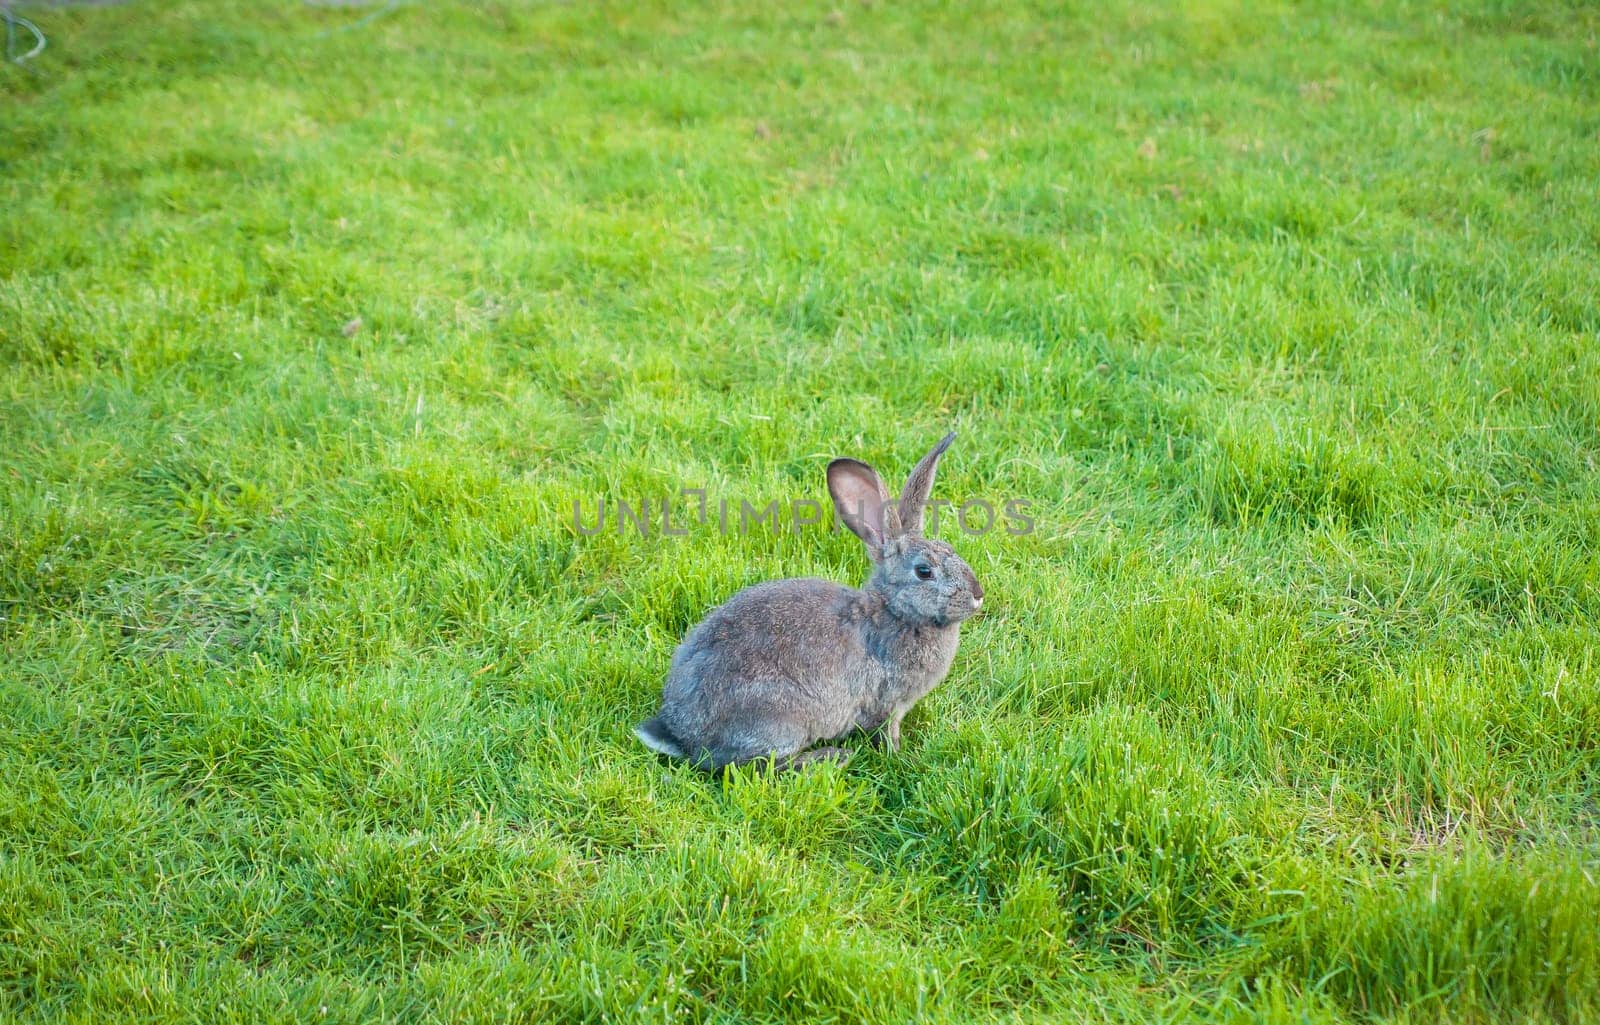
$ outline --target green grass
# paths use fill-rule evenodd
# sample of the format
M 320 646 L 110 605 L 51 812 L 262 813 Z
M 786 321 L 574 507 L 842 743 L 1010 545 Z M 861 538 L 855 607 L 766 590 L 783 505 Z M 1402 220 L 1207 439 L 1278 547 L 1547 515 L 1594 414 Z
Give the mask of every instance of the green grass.
M 767 5 L 407 4 L 345 32 L 363 13 L 294 3 L 145 3 L 94 9 L 25 8 L 51 38 L 45 55 L 0 71 L 0 907 L 0 1020 L 35 1021 L 946 1020 L 1591 1021 L 1600 1015 L 1600 87 L 1600 13 L 1586 3 L 1045 5 Z M 683 630 L 742 585 L 788 574 L 860 581 L 866 560 L 849 535 L 577 536 L 573 500 L 658 498 L 698 484 L 735 501 L 824 497 L 824 459 L 856 454 L 897 475 L 952 426 L 941 496 L 1031 499 L 1037 531 L 953 539 L 992 595 L 945 682 L 907 720 L 905 750 L 789 777 L 712 780 L 661 765 L 633 740 Z

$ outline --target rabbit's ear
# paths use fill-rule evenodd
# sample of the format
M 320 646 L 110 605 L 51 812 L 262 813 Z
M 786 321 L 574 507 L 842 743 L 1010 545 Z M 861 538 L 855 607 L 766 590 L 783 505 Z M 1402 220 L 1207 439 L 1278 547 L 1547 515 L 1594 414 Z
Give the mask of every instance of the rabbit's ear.
M 878 549 L 891 534 L 898 531 L 898 522 L 886 488 L 874 470 L 865 463 L 848 457 L 831 461 L 827 469 L 828 487 L 839 519 L 864 541 L 875 558 Z
M 899 502 L 899 519 L 905 532 L 918 534 L 922 531 L 924 510 L 933 486 L 938 459 L 957 436 L 952 432 L 943 438 L 917 465 L 908 477 Z

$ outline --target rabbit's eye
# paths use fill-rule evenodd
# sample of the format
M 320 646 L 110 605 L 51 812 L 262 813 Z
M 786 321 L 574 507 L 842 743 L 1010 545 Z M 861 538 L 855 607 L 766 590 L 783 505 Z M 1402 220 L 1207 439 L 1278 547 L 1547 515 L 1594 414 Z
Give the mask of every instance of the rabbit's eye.
M 932 567 L 926 564 L 918 564 L 914 566 L 914 572 L 917 577 L 922 580 L 930 580 L 933 575 L 933 571 Z

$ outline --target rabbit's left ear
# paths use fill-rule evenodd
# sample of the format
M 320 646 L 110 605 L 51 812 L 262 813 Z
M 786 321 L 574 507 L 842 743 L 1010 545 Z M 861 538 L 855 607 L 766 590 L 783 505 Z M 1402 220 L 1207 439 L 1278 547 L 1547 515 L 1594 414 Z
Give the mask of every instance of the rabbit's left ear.
M 940 441 L 916 466 L 908 477 L 899 502 L 899 516 L 901 528 L 905 533 L 920 534 L 923 526 L 924 511 L 933 486 L 938 459 L 953 441 L 956 435 L 953 431 Z
M 855 459 L 841 458 L 832 461 L 827 468 L 827 483 L 838 516 L 852 531 L 866 543 L 870 555 L 876 561 L 886 540 L 898 532 L 898 521 L 886 489 L 875 471 L 868 465 Z

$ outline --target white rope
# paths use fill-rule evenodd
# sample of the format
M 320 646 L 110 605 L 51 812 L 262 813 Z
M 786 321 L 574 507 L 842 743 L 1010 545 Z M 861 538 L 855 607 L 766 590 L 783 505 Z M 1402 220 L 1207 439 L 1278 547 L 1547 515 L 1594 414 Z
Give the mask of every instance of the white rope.
M 45 49 L 47 44 L 45 35 L 34 23 L 13 13 L 8 3 L 0 7 L 0 15 L 3 15 L 7 29 L 7 40 L 6 51 L 8 59 L 20 64 L 35 57 Z M 15 56 L 15 30 L 19 26 L 34 34 L 36 45 L 26 54 Z

